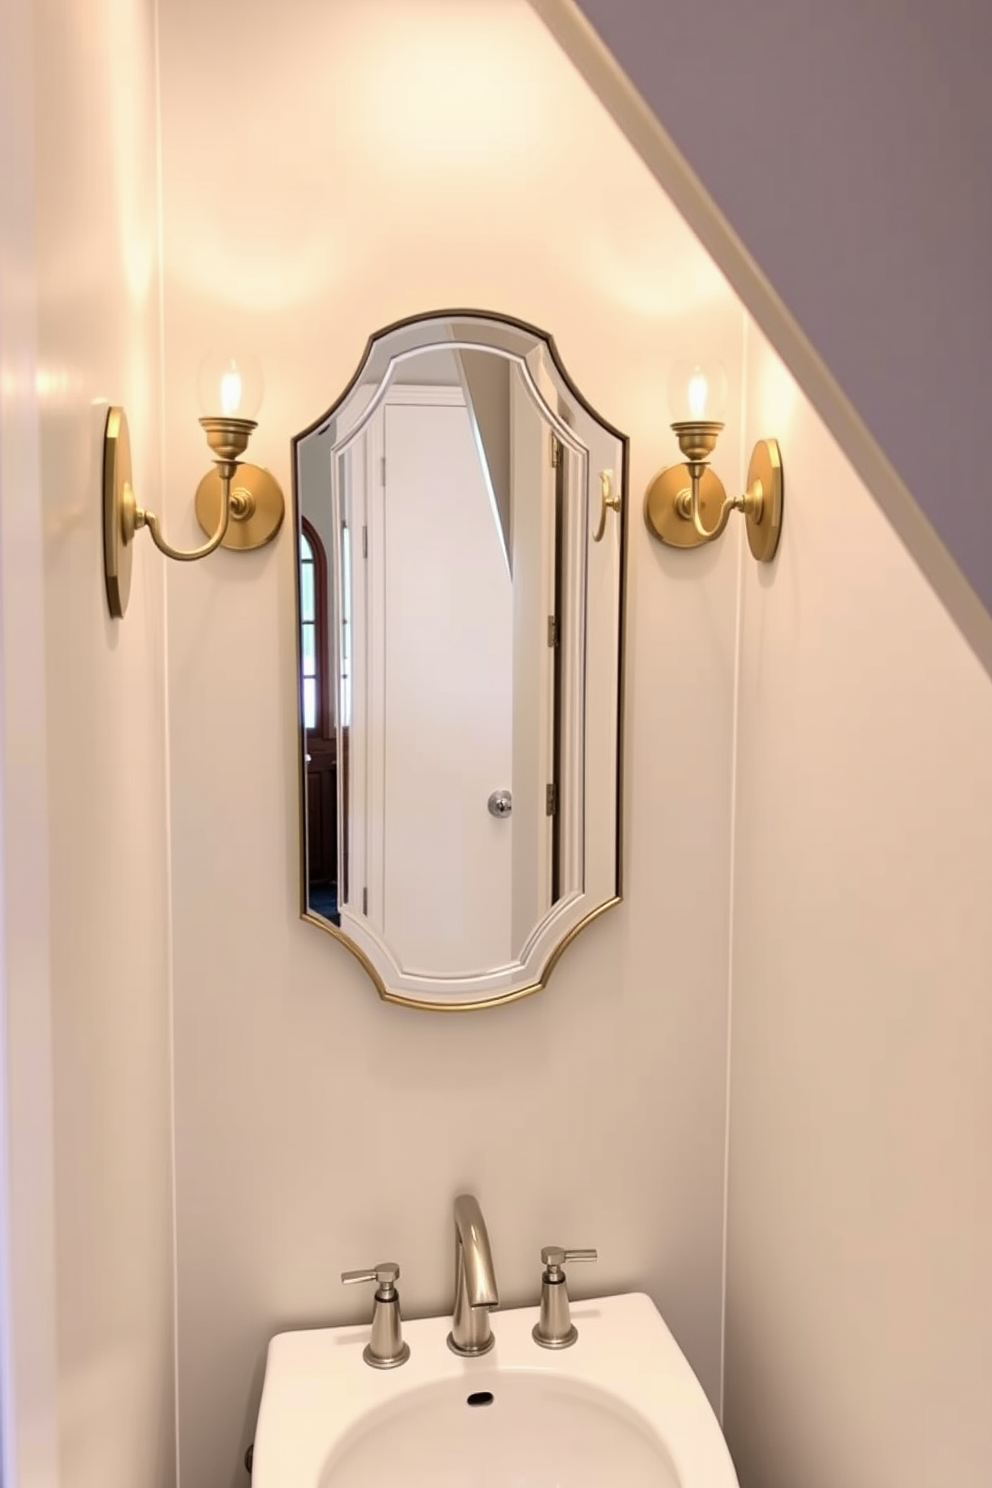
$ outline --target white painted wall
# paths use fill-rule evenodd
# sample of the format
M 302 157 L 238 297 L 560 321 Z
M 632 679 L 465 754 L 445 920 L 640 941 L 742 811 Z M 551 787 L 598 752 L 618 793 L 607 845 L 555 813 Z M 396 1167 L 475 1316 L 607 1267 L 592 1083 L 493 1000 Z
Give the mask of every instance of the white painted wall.
M 747 435 L 778 434 L 785 455 L 786 507 L 780 556 L 770 572 L 744 562 L 735 858 L 726 1425 L 744 1488 L 929 1487 L 939 1482 L 982 1488 L 992 1480 L 992 1206 L 990 1049 L 992 1045 L 992 854 L 992 686 L 831 438 L 757 331 L 749 333 Z
M 159 494 L 158 284 L 153 7 L 139 0 L 39 0 L 32 10 L 5 5 L 0 15 L 3 181 L 0 354 L 3 358 L 0 497 L 3 608 L 5 996 L 8 1233 L 5 1408 L 13 1407 L 14 1436 L 4 1442 L 4 1481 L 120 1488 L 172 1484 L 175 1466 L 163 573 L 159 559 L 139 553 L 129 619 L 121 626 L 108 618 L 102 571 L 101 459 L 107 398 L 128 404 L 139 491 Z M 33 18 L 33 41 L 16 9 Z
M 38 744 L 45 739 L 45 652 L 40 457 L 36 377 L 38 342 L 35 248 L 34 91 L 34 38 L 31 12 L 17 0 L 0 0 L 0 517 L 0 1011 L 0 1436 L 0 1481 L 18 1488 L 47 1488 L 58 1483 L 59 1438 L 55 1304 L 55 1236 L 46 760 Z
M 384 1006 L 348 952 L 299 920 L 292 544 L 168 570 L 174 901 L 180 1433 L 183 1488 L 241 1485 L 268 1335 L 282 1327 L 365 1317 L 369 1299 L 339 1287 L 338 1271 L 391 1253 L 401 1262 L 407 1313 L 442 1311 L 452 1287 L 450 1200 L 462 1184 L 475 1188 L 487 1213 L 505 1302 L 537 1297 L 540 1246 L 553 1240 L 599 1245 L 601 1262 L 575 1279 L 585 1293 L 644 1285 L 657 1299 L 714 1399 L 719 1387 L 729 814 L 736 565 L 734 542 L 688 559 L 651 543 L 640 522 L 640 494 L 670 450 L 664 392 L 669 360 L 699 343 L 719 349 L 736 377 L 743 329 L 740 309 L 646 171 L 523 1 L 292 0 L 274 12 L 269 0 L 172 0 L 162 13 L 168 518 L 176 540 L 195 540 L 190 498 L 207 461 L 193 398 L 198 357 L 225 334 L 256 347 L 269 385 L 254 453 L 288 484 L 289 436 L 323 411 L 353 372 L 369 331 L 411 311 L 455 305 L 505 310 L 553 330 L 569 370 L 594 405 L 632 437 L 626 748 L 626 902 L 585 931 L 563 957 L 545 993 L 497 1012 L 447 1017 Z M 237 199 L 218 190 L 216 165 L 235 131 L 246 174 Z M 216 58 L 224 53 L 226 77 L 263 89 L 258 110 L 217 88 Z M 726 462 L 735 469 L 739 428 L 725 434 Z

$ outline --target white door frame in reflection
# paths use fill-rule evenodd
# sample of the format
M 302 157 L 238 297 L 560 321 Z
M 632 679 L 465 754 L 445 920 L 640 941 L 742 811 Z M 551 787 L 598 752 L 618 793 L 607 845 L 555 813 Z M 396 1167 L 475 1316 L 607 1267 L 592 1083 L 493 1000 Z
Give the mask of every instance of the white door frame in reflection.
M 491 791 L 510 782 L 513 708 L 512 583 L 494 506 L 482 478 L 464 393 L 460 387 L 405 384 L 392 385 L 367 430 L 361 571 L 367 576 L 364 609 L 356 604 L 352 623 L 355 649 L 366 661 L 368 719 L 352 719 L 351 754 L 367 761 L 364 804 L 350 793 L 348 841 L 364 840 L 365 917 L 377 926 L 403 972 L 432 978 L 512 961 L 510 909 L 514 815 L 500 821 L 483 808 Z M 341 929 L 361 933 L 349 904 L 341 905 Z M 432 872 L 423 872 L 424 843 L 430 843 Z M 426 506 L 431 514 L 428 532 L 419 527 Z M 433 447 L 443 439 L 446 458 L 436 459 Z M 417 570 L 406 560 L 416 551 Z

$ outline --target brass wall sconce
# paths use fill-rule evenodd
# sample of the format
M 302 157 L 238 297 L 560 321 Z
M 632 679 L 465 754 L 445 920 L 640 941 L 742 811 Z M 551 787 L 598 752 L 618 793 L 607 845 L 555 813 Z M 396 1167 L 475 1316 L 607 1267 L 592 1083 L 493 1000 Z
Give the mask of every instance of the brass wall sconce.
M 764 438 L 753 447 L 744 494 L 729 498 L 721 479 L 712 471 L 709 461 L 723 427 L 722 417 L 727 397 L 727 376 L 720 363 L 676 363 L 669 381 L 669 400 L 675 420 L 671 425 L 686 463 L 668 467 L 655 476 L 645 494 L 644 516 L 649 530 L 663 543 L 678 548 L 695 548 L 721 537 L 734 511 L 744 513 L 749 550 L 758 562 L 770 562 L 775 556 L 781 531 L 783 504 L 783 473 L 778 441 Z
M 104 560 L 107 597 L 112 618 L 123 618 L 129 598 L 135 533 L 145 526 L 159 550 L 172 560 L 188 562 L 204 558 L 220 546 L 243 552 L 264 546 L 276 536 L 284 518 L 285 504 L 282 489 L 267 470 L 239 461 L 257 425 L 254 418 L 262 399 L 262 371 L 252 356 L 211 355 L 203 362 L 198 379 L 198 396 L 204 415 L 199 420 L 215 458 L 214 468 L 200 481 L 195 498 L 196 518 L 209 540 L 189 551 L 175 548 L 163 536 L 157 514 L 139 505 L 133 489 L 129 433 L 124 407 L 110 406 L 105 427 L 103 476 Z
M 593 535 L 593 541 L 599 543 L 603 539 L 606 529 L 607 515 L 609 511 L 619 512 L 621 508 L 621 495 L 613 489 L 613 470 L 605 470 L 600 472 L 600 513 L 596 529 Z

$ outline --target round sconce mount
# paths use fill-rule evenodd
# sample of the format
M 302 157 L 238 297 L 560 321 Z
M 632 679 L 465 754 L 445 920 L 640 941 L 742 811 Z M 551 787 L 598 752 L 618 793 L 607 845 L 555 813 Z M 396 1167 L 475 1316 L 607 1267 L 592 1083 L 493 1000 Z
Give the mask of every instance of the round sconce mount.
M 238 551 L 257 549 L 271 542 L 280 530 L 285 512 L 285 503 L 281 487 L 268 470 L 249 463 L 238 463 L 231 485 L 231 508 L 229 525 L 221 543 L 222 547 Z M 206 534 L 214 532 L 218 524 L 223 496 L 223 480 L 215 467 L 207 473 L 199 483 L 195 497 L 195 510 L 198 523 Z
M 687 549 L 704 545 L 707 540 L 698 534 L 692 522 L 686 520 L 680 509 L 679 498 L 690 496 L 691 478 L 687 465 L 680 464 L 667 467 L 657 474 L 647 488 L 644 506 L 645 521 L 650 531 L 664 544 L 678 548 Z M 707 527 L 715 526 L 721 514 L 726 498 L 725 485 L 708 466 L 700 478 L 699 506 L 702 520 Z
M 774 557 L 781 534 L 783 506 L 783 470 L 778 441 L 774 439 L 762 439 L 757 442 L 753 449 L 747 475 L 747 492 L 754 492 L 760 483 L 761 499 L 759 516 L 749 509 L 745 511 L 747 539 L 753 557 L 760 562 L 769 562 Z
M 105 581 L 109 610 L 113 618 L 121 619 L 125 614 L 130 593 L 133 558 L 132 541 L 135 529 L 135 500 L 133 491 L 130 440 L 126 415 L 123 407 L 113 406 L 108 411 L 104 443 L 103 482 L 103 524 Z

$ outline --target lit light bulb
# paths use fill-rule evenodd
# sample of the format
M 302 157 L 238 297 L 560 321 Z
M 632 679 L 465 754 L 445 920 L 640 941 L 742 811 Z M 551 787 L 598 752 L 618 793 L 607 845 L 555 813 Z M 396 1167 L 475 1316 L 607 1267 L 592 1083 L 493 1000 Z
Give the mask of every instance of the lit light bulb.
M 220 390 L 221 412 L 226 416 L 237 416 L 241 408 L 243 388 L 243 380 L 233 361 L 230 369 L 223 373 L 220 380 Z
M 709 391 L 709 385 L 704 373 L 697 367 L 689 379 L 687 392 L 690 416 L 695 419 L 702 419 L 705 415 Z
M 682 361 L 674 363 L 668 382 L 668 398 L 673 422 L 721 421 L 726 408 L 728 389 L 727 373 L 719 361 Z
M 203 361 L 198 372 L 197 393 L 201 414 L 207 417 L 218 417 L 247 420 L 254 420 L 262 401 L 263 379 L 260 365 L 255 357 L 248 352 L 211 352 Z

